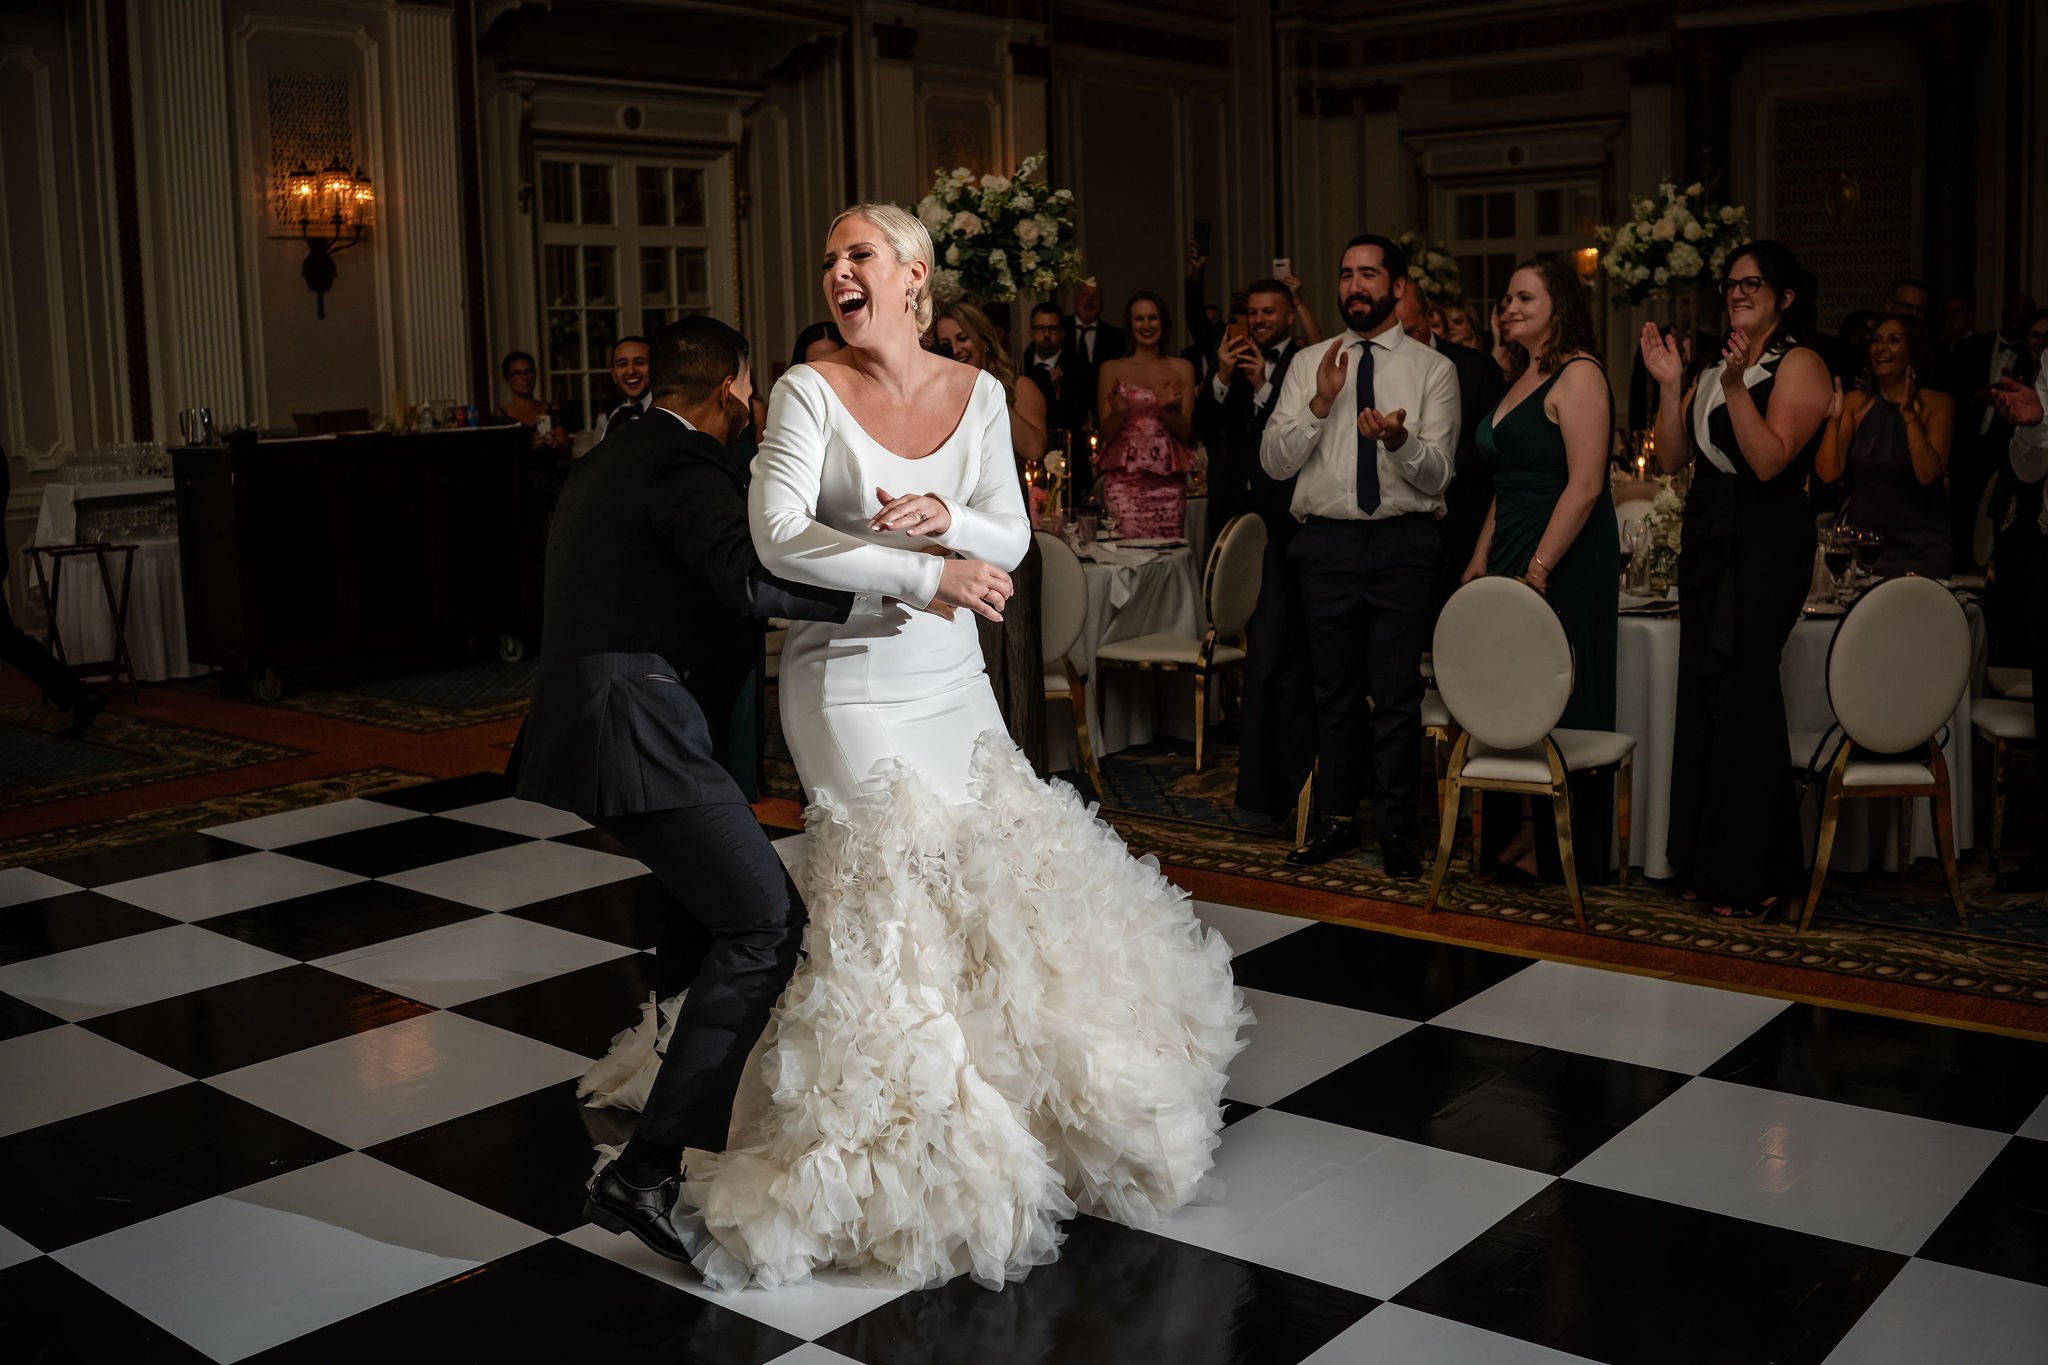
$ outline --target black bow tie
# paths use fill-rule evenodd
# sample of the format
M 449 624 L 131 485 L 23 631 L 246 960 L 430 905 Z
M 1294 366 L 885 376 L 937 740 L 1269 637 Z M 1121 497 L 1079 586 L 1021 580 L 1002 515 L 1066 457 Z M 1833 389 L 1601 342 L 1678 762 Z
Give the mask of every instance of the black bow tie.
M 1279 345 L 1273 345 L 1262 348 L 1262 353 L 1267 361 L 1278 361 L 1283 353 L 1283 347 Z

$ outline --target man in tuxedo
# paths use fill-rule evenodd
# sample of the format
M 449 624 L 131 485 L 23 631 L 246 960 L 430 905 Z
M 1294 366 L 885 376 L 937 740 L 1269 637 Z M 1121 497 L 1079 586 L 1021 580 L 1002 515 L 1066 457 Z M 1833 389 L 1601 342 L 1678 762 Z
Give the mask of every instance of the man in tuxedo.
M 1385 237 L 1366 233 L 1350 240 L 1337 271 L 1344 332 L 1304 350 L 1288 370 L 1261 443 L 1261 463 L 1274 480 L 1297 479 L 1290 510 L 1301 525 L 1287 549 L 1302 601 L 1315 697 L 1319 797 L 1325 819 L 1309 843 L 1288 857 L 1298 865 L 1320 864 L 1360 845 L 1354 812 L 1370 794 L 1384 867 L 1390 876 L 1409 880 L 1422 874 L 1412 842 L 1418 809 L 1423 682 L 1419 668 L 1440 599 L 1445 554 L 1436 526 L 1453 472 L 1460 416 L 1457 375 L 1451 360 L 1406 336 L 1393 312 L 1400 295 L 1411 288 L 1404 249 Z
M 1985 485 L 2004 464 L 2011 431 L 1992 399 L 1993 387 L 2002 377 L 2022 378 L 2028 370 L 2025 331 L 2035 303 L 2024 290 L 2013 290 L 2004 299 L 1996 331 L 1963 339 L 1950 350 L 1933 385 L 1949 393 L 1957 402 L 1953 453 L 1949 467 L 1952 533 L 1957 571 L 1977 572 L 1973 548 L 1977 510 Z
M 1441 594 L 1447 599 L 1472 557 L 1494 496 L 1492 473 L 1476 447 L 1476 432 L 1482 418 L 1497 407 L 1507 388 L 1499 365 L 1486 353 L 1444 339 L 1433 330 L 1418 292 L 1410 289 L 1397 301 L 1395 311 L 1407 336 L 1451 359 L 1456 370 L 1460 397 L 1459 437 L 1452 480 L 1444 495 L 1445 513 L 1437 525 L 1446 550 L 1446 574 Z
M 613 423 L 645 415 L 652 405 L 654 396 L 650 382 L 650 345 L 645 337 L 634 335 L 622 338 L 614 344 L 611 359 L 611 378 L 621 401 L 608 413 L 600 415 L 596 429 L 598 440 L 603 441 Z
M 633 1139 L 591 1184 L 587 1215 L 612 1232 L 632 1232 L 659 1254 L 687 1262 L 692 1250 L 676 1219 L 683 1150 L 724 1148 L 741 1067 L 794 968 L 805 917 L 800 898 L 722 761 L 733 706 L 756 658 L 765 617 L 845 621 L 853 595 L 783 582 L 765 573 L 752 546 L 739 467 L 728 446 L 749 420 L 747 348 L 739 333 L 712 318 L 690 317 L 667 326 L 650 344 L 653 405 L 643 417 L 618 423 L 572 472 L 556 511 L 546 556 L 543 649 L 536 689 L 507 773 L 518 797 L 572 811 L 600 827 L 649 867 L 665 891 L 656 973 L 677 977 L 690 935 L 710 937 Z M 656 983 L 665 999 L 687 983 L 672 979 Z
M 1038 388 L 1045 401 L 1048 428 L 1052 430 L 1077 431 L 1085 426 L 1090 396 L 1070 371 L 1065 319 L 1058 305 L 1043 301 L 1033 308 L 1030 317 L 1030 339 L 1019 368 Z
M 1073 314 L 1068 321 L 1068 345 L 1071 361 L 1068 368 L 1077 379 L 1085 380 L 1082 389 L 1092 407 L 1097 372 L 1106 361 L 1122 358 L 1128 351 L 1128 339 L 1123 329 L 1103 319 L 1104 296 L 1101 286 L 1093 278 L 1082 281 L 1076 288 Z

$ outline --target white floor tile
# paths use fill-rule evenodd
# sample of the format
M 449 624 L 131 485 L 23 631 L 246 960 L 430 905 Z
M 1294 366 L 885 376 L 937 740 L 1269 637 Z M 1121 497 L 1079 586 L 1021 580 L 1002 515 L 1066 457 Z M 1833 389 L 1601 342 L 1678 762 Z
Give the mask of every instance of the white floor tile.
M 1382 1304 L 1306 1359 L 1303 1365 L 1587 1365 L 1584 1358 L 1392 1304 Z
M 806 1284 L 767 1291 L 752 1289 L 725 1295 L 709 1290 L 689 1267 L 679 1265 L 650 1251 L 634 1236 L 613 1234 L 588 1223 L 560 1239 L 807 1341 L 818 1338 L 887 1304 L 907 1291 L 874 1287 L 847 1273 L 821 1275 Z
M 292 965 L 291 959 L 188 924 L 179 924 L 0 967 L 0 990 L 52 1014 L 75 1021 L 155 1001 Z
M 808 1342 L 775 1359 L 769 1365 L 859 1365 L 863 1364 L 812 1342 Z
M 1827 1358 L 1827 1365 L 1922 1365 L 1938 1361 L 2018 1362 L 2048 1356 L 2048 1287 L 1928 1261 L 1915 1260 L 1908 1263 Z
M 1259 1105 L 1269 1105 L 1417 1026 L 1411 1021 L 1254 989 L 1246 989 L 1243 997 L 1257 1020 L 1244 1034 L 1248 1045 L 1231 1063 L 1225 1097 Z
M 572 845 L 532 841 L 407 871 L 381 879 L 387 882 L 485 910 L 506 910 L 643 874 L 645 867 L 632 859 Z
M 81 888 L 70 883 L 26 867 L 0 869 L 0 907 L 67 894 Z
M 1306 927 L 1315 921 L 1274 912 L 1233 906 L 1196 900 L 1192 905 L 1196 915 L 1205 924 L 1221 932 L 1235 957 Z
M 314 965 L 444 1009 L 635 952 L 632 948 L 506 915 L 485 915 L 317 960 Z
M 232 1362 L 541 1241 L 544 1234 L 359 1153 L 349 1153 L 65 1249 L 55 1259 L 125 1304 L 221 1362 Z
M 74 1025 L 62 1025 L 0 1042 L 0 1119 L 0 1136 L 23 1131 L 187 1083 L 190 1077 Z
M 1547 1175 L 1268 1109 L 1252 1115 L 1225 1129 L 1216 1170 L 1222 1190 L 1177 1213 L 1156 1231 L 1194 1245 L 1382 1299 L 1393 1296 L 1550 1183 Z
M 322 891 L 365 880 L 360 876 L 271 852 L 257 852 L 244 856 L 209 862 L 98 888 L 100 894 L 189 922 Z
M 1625 1062 L 1694 1074 L 1706 1069 L 1787 1007 L 1790 1002 L 1719 989 L 1549 961 L 1540 961 L 1437 1017 L 1432 1022 L 1449 1027 Z
M 2017 1131 L 2018 1136 L 2039 1140 L 2048 1141 L 2048 1098 L 2045 1098 L 2032 1115 Z
M 1883 1250 L 1911 1254 L 1927 1239 L 2007 1142 L 2004 1134 L 1706 1079 L 1695 1079 L 1568 1172 L 1576 1180 Z
M 0 1228 L 0 1269 L 5 1269 L 32 1259 L 41 1254 L 33 1245 L 4 1228 Z
M 579 1075 L 590 1066 L 588 1058 L 458 1015 L 437 1011 L 210 1078 L 211 1085 L 354 1148 L 367 1147 Z
M 800 832 L 772 841 L 772 847 L 786 868 L 801 886 L 801 871 L 808 844 L 808 833 Z
M 362 799 L 348 799 L 327 804 L 260 817 L 204 829 L 203 833 L 259 849 L 271 850 L 302 842 L 423 817 L 421 813 Z
M 440 812 L 440 817 L 540 839 L 552 838 L 591 828 L 588 823 L 573 814 L 540 804 L 515 798 L 505 798 L 487 803 Z

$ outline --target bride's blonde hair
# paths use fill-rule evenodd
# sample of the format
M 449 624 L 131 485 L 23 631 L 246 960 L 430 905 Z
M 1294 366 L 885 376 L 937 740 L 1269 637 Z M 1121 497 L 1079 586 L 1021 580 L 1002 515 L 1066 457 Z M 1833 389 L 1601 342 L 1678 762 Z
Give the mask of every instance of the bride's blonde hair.
M 924 261 L 927 271 L 915 299 L 915 324 L 920 335 L 929 330 L 933 323 L 935 310 L 932 294 L 935 252 L 929 230 L 917 217 L 894 205 L 883 203 L 862 203 L 848 208 L 835 217 L 828 228 L 827 241 L 839 225 L 849 218 L 859 217 L 871 222 L 893 250 L 899 264 L 907 266 L 914 261 Z

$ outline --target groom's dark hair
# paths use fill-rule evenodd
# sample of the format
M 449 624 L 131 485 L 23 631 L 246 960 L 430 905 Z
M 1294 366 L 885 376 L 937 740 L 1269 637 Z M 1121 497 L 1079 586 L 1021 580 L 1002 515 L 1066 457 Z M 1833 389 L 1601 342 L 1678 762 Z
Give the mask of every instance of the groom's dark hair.
M 737 375 L 748 359 L 749 346 L 741 332 L 714 318 L 693 315 L 669 324 L 654 335 L 650 344 L 651 390 L 655 399 L 676 397 L 686 406 L 693 406 L 714 396 L 723 380 Z

